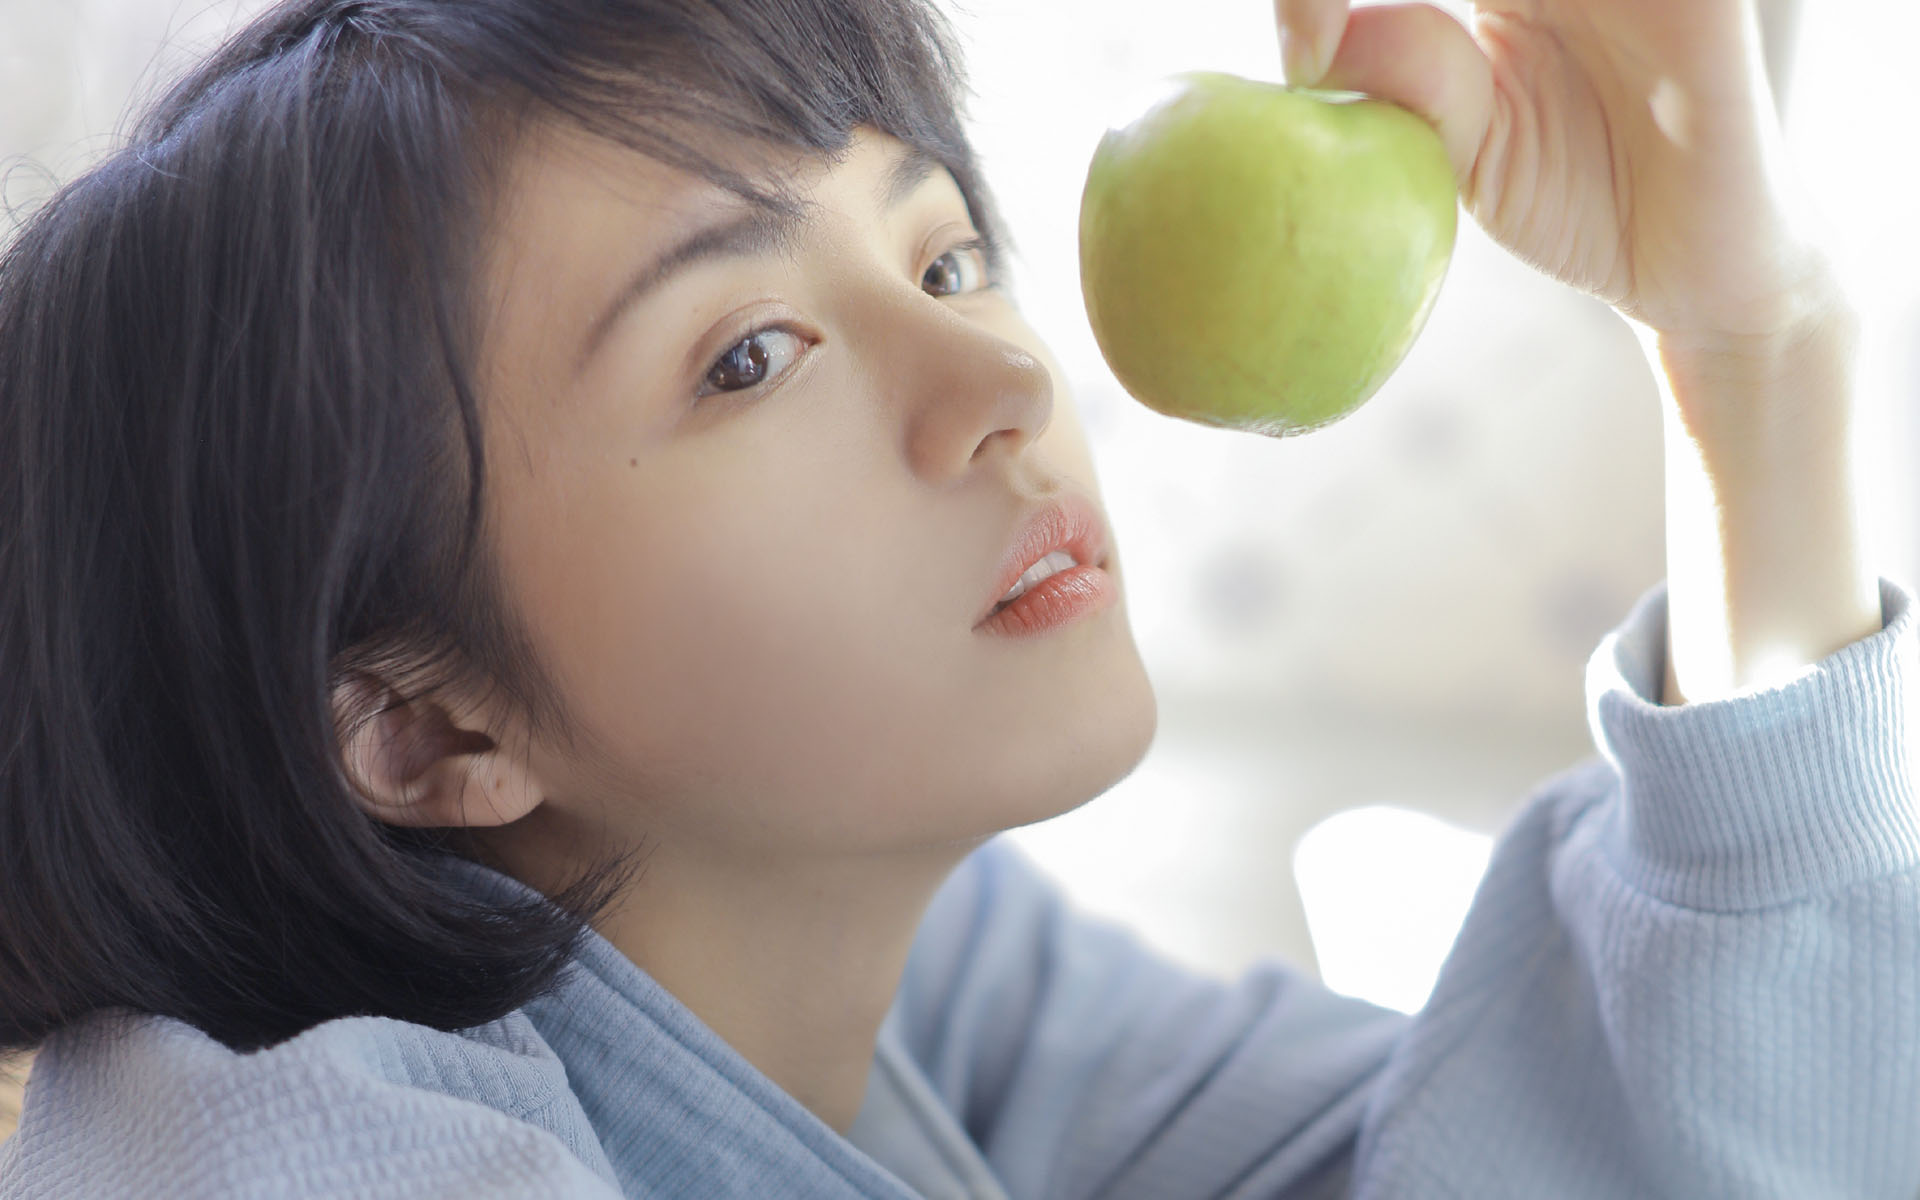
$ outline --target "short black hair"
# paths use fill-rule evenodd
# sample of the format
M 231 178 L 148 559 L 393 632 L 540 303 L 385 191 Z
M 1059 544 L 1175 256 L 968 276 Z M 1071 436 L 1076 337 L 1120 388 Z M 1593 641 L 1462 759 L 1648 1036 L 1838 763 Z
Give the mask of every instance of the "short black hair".
M 927 151 L 952 172 L 983 235 L 1006 243 L 963 128 L 965 85 L 951 27 L 928 0 L 293 0 L 256 19 L 158 99 L 118 148 L 30 215 L 0 256 L 0 1054 L 30 1048 L 83 1014 L 121 1008 L 179 1018 L 238 1051 L 269 1046 L 335 1016 L 380 1015 L 451 1031 L 496 1019 L 545 991 L 636 862 L 629 854 L 596 862 L 547 902 L 506 910 L 475 905 L 435 865 L 472 849 L 452 831 L 395 828 L 373 820 L 352 798 L 329 699 L 344 670 L 408 662 L 422 688 L 455 679 L 500 688 L 537 729 L 565 731 L 565 710 L 502 601 L 484 536 L 480 407 L 475 390 L 477 253 L 514 133 L 536 119 L 569 121 L 768 205 L 782 193 L 703 150 L 736 136 L 836 157 L 865 124 Z

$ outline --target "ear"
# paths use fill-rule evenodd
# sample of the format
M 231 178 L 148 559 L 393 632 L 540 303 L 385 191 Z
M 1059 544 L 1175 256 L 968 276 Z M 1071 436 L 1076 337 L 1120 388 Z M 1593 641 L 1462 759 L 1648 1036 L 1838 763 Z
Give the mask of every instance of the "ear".
M 478 712 L 460 711 L 431 696 L 410 698 L 380 679 L 356 671 L 336 683 L 332 697 L 336 733 L 347 778 L 362 807 L 374 818 L 393 825 L 432 827 L 505 825 L 530 813 L 544 798 L 524 755 L 516 756 L 487 732 Z

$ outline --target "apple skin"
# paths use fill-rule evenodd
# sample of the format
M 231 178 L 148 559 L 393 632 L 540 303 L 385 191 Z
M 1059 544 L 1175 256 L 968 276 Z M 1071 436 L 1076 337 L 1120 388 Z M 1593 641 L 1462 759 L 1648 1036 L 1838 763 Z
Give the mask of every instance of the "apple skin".
M 1100 350 L 1126 391 L 1157 412 L 1210 425 L 1280 436 L 1313 430 L 1346 416 L 1373 394 L 1403 359 L 1428 317 L 1450 260 L 1456 232 L 1457 189 L 1445 147 L 1428 122 L 1396 104 L 1351 93 L 1288 88 L 1215 72 L 1177 75 L 1173 92 L 1130 125 L 1105 133 L 1092 157 L 1081 202 L 1079 236 L 1082 295 Z

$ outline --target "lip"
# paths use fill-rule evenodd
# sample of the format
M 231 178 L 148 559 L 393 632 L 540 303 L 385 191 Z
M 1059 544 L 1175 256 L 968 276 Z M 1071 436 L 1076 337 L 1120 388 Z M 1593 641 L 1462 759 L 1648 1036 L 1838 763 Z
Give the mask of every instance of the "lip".
M 975 629 L 987 620 L 997 603 L 1030 567 L 1055 550 L 1067 550 L 1079 564 L 1106 568 L 1110 537 L 1103 517 L 1091 501 L 1075 492 L 1060 492 L 1027 514 L 1000 563 L 991 592 L 976 616 Z

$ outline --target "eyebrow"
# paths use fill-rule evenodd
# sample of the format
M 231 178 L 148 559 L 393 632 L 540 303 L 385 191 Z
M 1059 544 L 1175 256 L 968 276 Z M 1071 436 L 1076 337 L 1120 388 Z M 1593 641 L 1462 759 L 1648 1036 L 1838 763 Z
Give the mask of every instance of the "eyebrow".
M 611 303 L 591 325 L 575 362 L 582 367 L 594 354 L 620 316 L 674 276 L 701 262 L 732 257 L 762 256 L 790 252 L 801 216 L 758 206 L 745 214 L 694 232 L 655 258 L 620 289 Z
M 929 152 L 919 146 L 909 145 L 904 153 L 899 156 L 887 173 L 881 189 L 881 211 L 883 215 L 900 206 L 929 178 L 943 165 Z
M 576 359 L 576 368 L 583 366 L 595 353 L 621 315 L 677 275 L 699 263 L 726 258 L 783 255 L 791 253 L 800 224 L 806 219 L 807 206 L 793 213 L 757 205 L 748 212 L 696 231 L 667 249 L 631 278 L 591 325 Z M 909 145 L 887 170 L 878 192 L 881 215 L 900 207 L 943 164 L 925 149 Z

